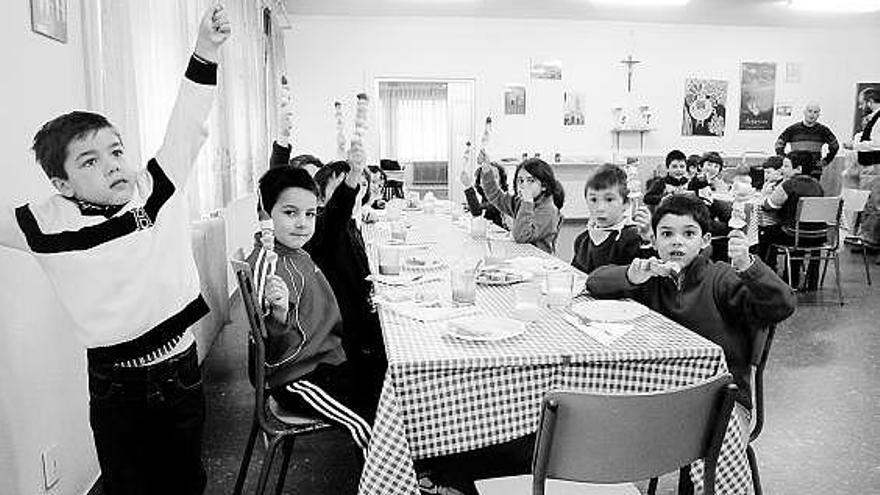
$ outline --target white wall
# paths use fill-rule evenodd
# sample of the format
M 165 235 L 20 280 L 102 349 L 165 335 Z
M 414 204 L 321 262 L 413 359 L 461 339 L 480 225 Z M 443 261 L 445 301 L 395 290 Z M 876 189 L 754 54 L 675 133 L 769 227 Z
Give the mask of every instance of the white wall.
M 71 332 L 69 318 L 60 307 L 51 287 L 36 263 L 28 256 L 0 247 L 0 413 L 0 494 L 81 494 L 88 490 L 98 471 L 88 420 L 87 390 L 83 349 Z M 29 1 L 5 2 L 0 22 L 0 66 L 4 68 L 0 86 L 0 146 L 3 151 L 3 178 L 0 182 L 0 202 L 18 204 L 50 194 L 50 187 L 29 149 L 34 134 L 42 123 L 55 115 L 86 106 L 79 10 L 81 0 L 68 0 L 68 43 L 63 44 L 30 32 Z M 61 471 L 61 481 L 49 493 L 43 490 L 40 451 L 52 444 L 57 445 Z
M 636 69 L 634 88 L 654 110 L 659 128 L 646 137 L 646 153 L 659 154 L 677 146 L 688 153 L 713 149 L 736 155 L 745 150 L 772 151 L 773 141 L 784 127 L 800 118 L 802 105 L 813 98 L 823 105 L 822 119 L 843 141 L 850 137 L 856 82 L 880 80 L 880 59 L 872 52 L 880 38 L 880 29 L 796 29 L 720 26 L 694 26 L 600 22 L 505 19 L 312 17 L 294 17 L 292 29 L 286 32 L 287 57 L 297 116 L 294 144 L 298 151 L 333 157 L 335 132 L 331 103 L 339 98 L 346 102 L 347 122 L 352 120 L 354 94 L 365 89 L 372 93 L 374 77 L 476 77 L 477 121 L 490 112 L 496 121 L 491 151 L 495 157 L 518 156 L 524 151 L 541 153 L 546 157 L 557 151 L 565 155 L 608 155 L 612 147 L 610 108 L 624 102 L 625 70 L 619 62 L 630 53 L 643 62 Z M 795 106 L 792 117 L 776 120 L 773 131 L 738 131 L 740 62 L 777 62 L 777 101 L 789 101 Z M 725 138 L 680 136 L 684 81 L 687 76 L 728 79 L 727 123 Z M 562 94 L 566 89 L 586 93 L 587 125 L 583 127 L 562 127 Z M 563 60 L 562 82 L 529 81 L 529 58 L 550 58 Z M 507 82 L 527 85 L 527 115 L 503 116 L 503 91 Z M 784 62 L 802 63 L 802 83 L 785 84 Z M 369 149 L 372 161 L 377 159 L 378 142 L 373 116 Z

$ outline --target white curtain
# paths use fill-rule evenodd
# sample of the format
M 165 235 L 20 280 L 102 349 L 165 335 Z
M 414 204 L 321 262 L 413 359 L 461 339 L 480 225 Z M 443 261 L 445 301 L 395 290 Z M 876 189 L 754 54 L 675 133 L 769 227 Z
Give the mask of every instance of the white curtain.
M 201 15 L 215 0 L 84 0 L 85 17 L 96 16 L 85 21 L 94 31 L 88 35 L 86 51 L 88 60 L 91 104 L 95 109 L 106 113 L 121 126 L 133 159 L 143 161 L 153 156 L 161 143 L 179 83 L 193 48 Z M 285 64 L 283 41 L 276 15 L 264 16 L 264 9 L 275 10 L 277 0 L 241 0 L 223 3 L 232 23 L 233 35 L 223 48 L 219 74 L 217 104 L 208 121 L 209 137 L 198 160 L 188 193 L 192 214 L 199 217 L 224 207 L 232 200 L 253 192 L 256 178 L 267 166 L 269 147 L 276 120 L 274 100 L 276 87 Z
M 415 82 L 380 82 L 379 89 L 380 99 L 381 157 L 403 161 L 447 161 L 449 153 L 449 133 L 447 87 L 445 83 Z

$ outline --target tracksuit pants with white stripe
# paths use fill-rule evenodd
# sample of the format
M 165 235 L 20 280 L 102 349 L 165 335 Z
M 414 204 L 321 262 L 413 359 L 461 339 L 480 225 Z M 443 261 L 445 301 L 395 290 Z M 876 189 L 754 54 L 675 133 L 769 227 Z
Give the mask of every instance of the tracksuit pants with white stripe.
M 383 378 L 372 373 L 365 373 L 363 369 L 355 369 L 348 361 L 337 365 L 319 364 L 315 370 L 292 382 L 272 390 L 271 394 L 282 407 L 292 412 L 311 414 L 317 413 L 323 418 L 345 429 L 365 456 L 370 442 L 372 424 L 374 419 Z

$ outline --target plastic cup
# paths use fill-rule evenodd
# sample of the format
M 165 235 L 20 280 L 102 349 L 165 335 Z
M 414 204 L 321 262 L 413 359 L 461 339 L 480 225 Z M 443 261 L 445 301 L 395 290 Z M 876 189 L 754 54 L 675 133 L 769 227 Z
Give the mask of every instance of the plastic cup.
M 524 282 L 514 286 L 514 307 L 513 314 L 514 318 L 524 321 L 535 321 L 539 319 L 540 313 L 540 288 L 538 284 L 533 282 Z
M 404 244 L 406 243 L 407 235 L 407 231 L 405 223 L 401 221 L 391 222 L 391 227 L 390 236 L 391 240 Z
M 563 307 L 568 305 L 571 301 L 573 290 L 573 282 L 574 278 L 572 273 L 567 271 L 561 271 L 557 272 L 548 272 L 546 275 L 547 297 L 547 302 L 549 306 Z
M 470 234 L 473 239 L 482 240 L 486 239 L 487 235 L 488 223 L 484 217 L 472 217 L 470 225 Z
M 452 301 L 457 304 L 464 305 L 471 305 L 475 304 L 476 294 L 475 271 L 473 268 L 453 268 L 451 271 L 451 281 Z
M 379 261 L 378 265 L 379 273 L 385 275 L 399 275 L 401 270 L 401 256 L 402 250 L 399 246 L 393 245 L 383 244 L 378 246 L 378 255 Z

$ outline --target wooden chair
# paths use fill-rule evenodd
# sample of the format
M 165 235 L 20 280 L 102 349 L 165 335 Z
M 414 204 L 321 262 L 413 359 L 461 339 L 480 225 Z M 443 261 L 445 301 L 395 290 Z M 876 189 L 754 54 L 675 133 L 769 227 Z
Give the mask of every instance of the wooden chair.
M 843 208 L 844 212 L 850 212 L 853 216 L 852 224 L 848 223 L 841 228 L 845 231 L 844 244 L 860 248 L 863 260 L 866 275 L 867 285 L 871 285 L 870 269 L 867 257 L 867 249 L 865 243 L 858 234 L 859 229 L 861 222 L 861 216 L 865 209 L 870 193 L 868 190 L 860 190 L 848 188 L 844 188 L 841 192 L 841 197 L 843 201 Z
M 705 462 L 704 476 L 705 494 L 713 495 L 718 457 L 732 409 L 737 388 L 728 373 L 698 384 L 673 390 L 632 395 L 567 392 L 550 392 L 544 398 L 532 466 L 532 475 L 477 481 L 477 489 L 482 494 L 603 494 L 639 494 L 638 490 L 628 482 L 659 476 L 701 459 Z
M 282 493 L 287 471 L 296 437 L 330 429 L 332 425 L 316 417 L 298 415 L 286 411 L 270 396 L 266 379 L 268 368 L 265 359 L 265 340 L 268 336 L 258 308 L 252 274 L 249 265 L 242 261 L 230 260 L 237 279 L 250 329 L 248 343 L 249 374 L 255 391 L 255 404 L 251 429 L 233 493 L 237 495 L 241 493 L 246 477 L 258 432 L 262 432 L 268 440 L 267 451 L 263 461 L 255 493 L 262 494 L 265 490 L 272 462 L 279 445 L 282 449 L 283 459 L 275 492 L 278 495 Z
M 764 396 L 763 375 L 776 329 L 774 324 L 756 331 L 753 341 L 751 361 L 753 415 L 748 444 L 746 452 L 752 476 L 754 495 L 762 495 L 762 490 L 757 462 L 752 444 L 759 436 L 762 431 L 764 422 Z
M 840 305 L 844 304 L 840 278 L 839 255 L 839 228 L 844 201 L 839 197 L 803 197 L 799 199 L 796 211 L 796 221 L 794 227 L 789 229 L 783 226 L 783 230 L 793 238 L 793 243 L 773 243 L 773 248 L 782 253 L 786 263 L 788 283 L 792 284 L 791 260 L 802 260 L 802 282 L 806 280 L 806 266 L 811 259 L 826 263 L 819 284 L 820 288 L 824 281 L 824 276 L 828 261 L 834 261 L 836 277 L 836 284 Z

